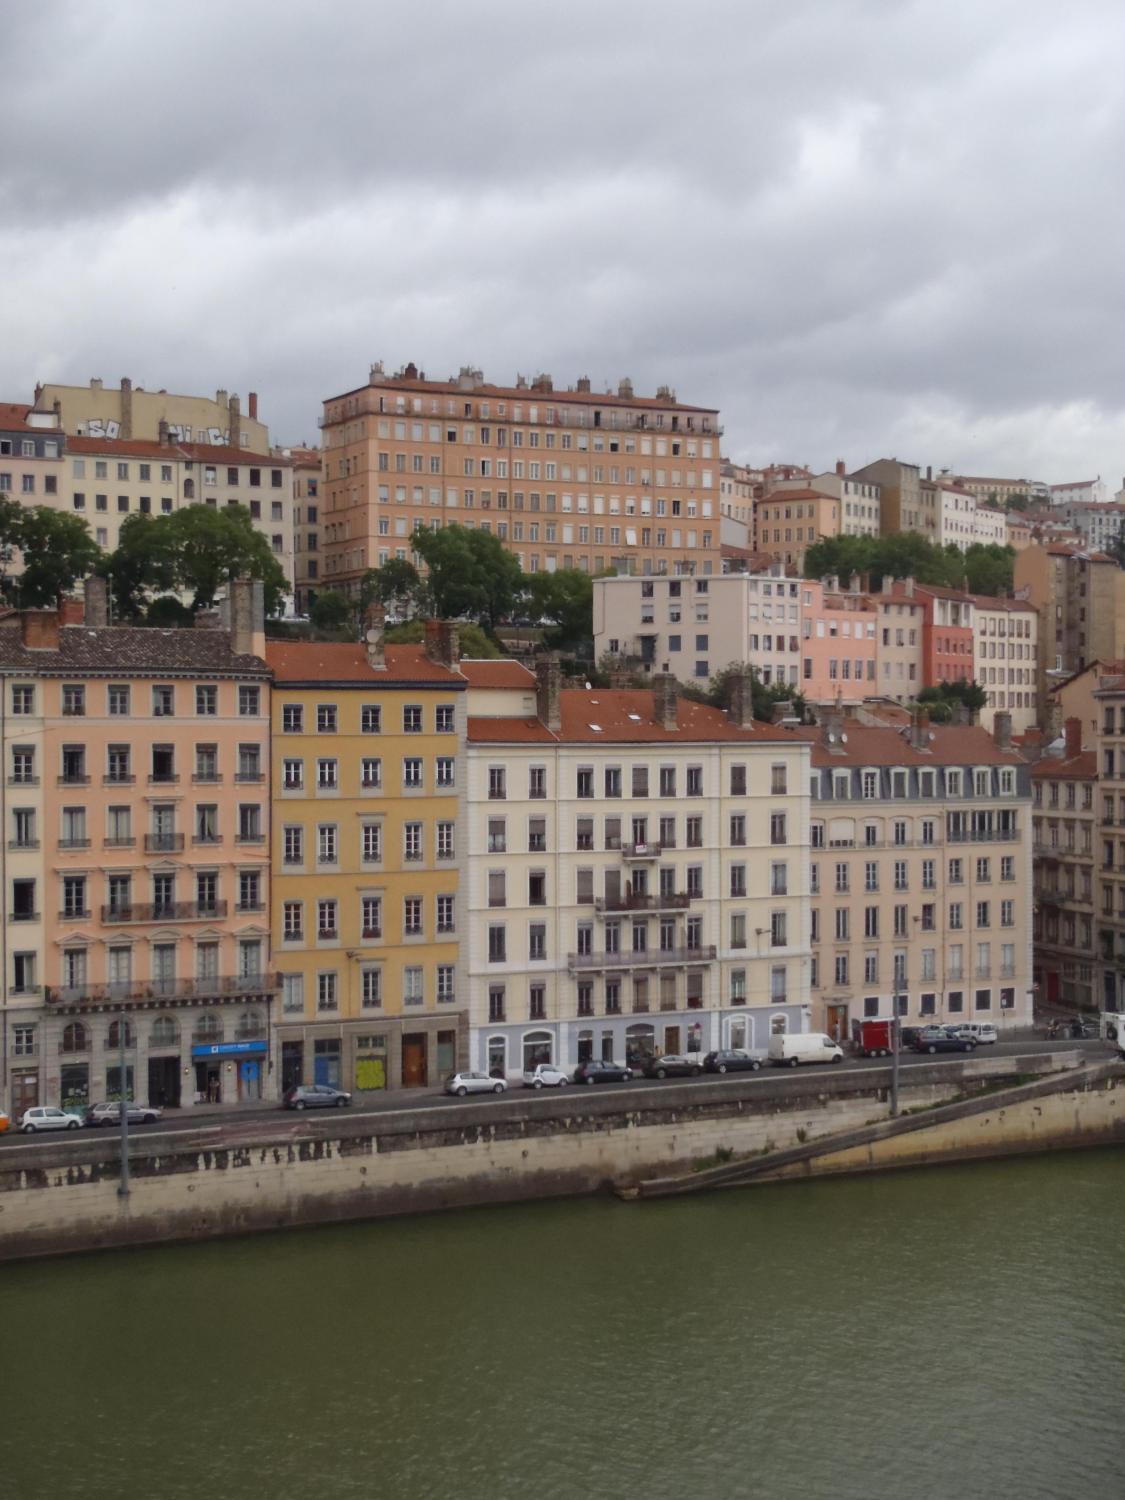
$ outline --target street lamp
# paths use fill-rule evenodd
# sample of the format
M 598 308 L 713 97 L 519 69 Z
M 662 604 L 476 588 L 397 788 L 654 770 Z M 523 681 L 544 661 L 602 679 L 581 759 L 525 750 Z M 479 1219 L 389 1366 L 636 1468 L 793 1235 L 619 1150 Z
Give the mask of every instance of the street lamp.
M 126 1057 L 126 1022 L 124 1008 L 119 1013 L 119 1081 L 120 1103 L 120 1177 L 117 1191 L 119 1198 L 126 1198 L 130 1195 L 128 1144 L 128 1123 Z

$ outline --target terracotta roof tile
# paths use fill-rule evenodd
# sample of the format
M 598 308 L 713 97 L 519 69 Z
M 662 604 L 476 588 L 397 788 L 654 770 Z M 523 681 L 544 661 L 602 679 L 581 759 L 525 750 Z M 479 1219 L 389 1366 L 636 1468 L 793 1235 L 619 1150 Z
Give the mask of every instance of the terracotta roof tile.
M 17 617 L 0 620 L 0 670 L 26 671 L 30 673 L 110 676 L 232 673 L 265 677 L 267 665 L 256 656 L 231 653 L 230 631 L 202 629 L 158 629 L 143 627 L 105 627 L 93 629 L 83 625 L 62 626 L 58 650 L 30 649 L 23 645 Z
M 1032 768 L 1031 775 L 1034 780 L 1081 779 L 1095 779 L 1097 775 L 1097 754 L 1093 751 L 1084 751 L 1069 759 L 1059 758 L 1048 755 L 1037 761 Z
M 904 733 L 895 728 L 863 725 L 846 718 L 842 726 L 848 740 L 840 746 L 831 749 L 824 738 L 823 726 L 803 726 L 792 732 L 812 743 L 812 764 L 819 767 L 844 766 L 1020 765 L 1024 761 L 1016 749 L 1000 750 L 992 735 L 980 726 L 960 725 L 930 725 L 930 732 L 933 736 L 926 751 L 915 750 Z
M 797 737 L 793 729 L 756 722 L 751 729 L 742 729 L 732 723 L 723 711 L 681 697 L 678 701 L 676 729 L 666 730 L 654 718 L 654 693 L 647 689 L 564 689 L 560 694 L 561 731 L 556 735 L 544 730 L 537 720 L 472 718 L 470 722 L 470 738 L 476 741 L 503 742 L 507 740 L 556 740 L 561 743 L 621 743 L 654 744 L 735 742 L 785 743 Z
M 682 402 L 642 396 L 622 397 L 616 394 L 593 391 L 587 392 L 557 388 L 547 391 L 487 384 L 463 388 L 457 380 L 437 381 L 384 375 L 370 380 L 364 385 L 328 398 L 328 402 L 340 400 L 370 388 L 389 389 L 458 397 L 462 399 L 497 399 L 529 405 L 563 406 L 572 404 L 652 409 L 673 412 L 691 412 L 715 416 L 719 409 L 689 405 Z
M 421 645 L 388 645 L 385 649 L 386 668 L 380 671 L 369 664 L 365 647 L 359 644 L 307 642 L 269 641 L 266 647 L 266 660 L 278 683 L 355 683 L 375 687 L 386 684 L 409 683 L 442 685 L 461 690 L 466 685 L 460 674 L 430 660 Z
M 534 674 L 518 662 L 510 659 L 469 659 L 461 658 L 460 671 L 471 687 L 483 689 L 534 689 L 536 682 Z
M 67 452 L 79 455 L 87 455 L 150 458 L 171 462 L 181 458 L 181 450 L 175 445 L 149 440 L 133 440 L 89 437 L 83 436 L 68 436 L 66 440 Z

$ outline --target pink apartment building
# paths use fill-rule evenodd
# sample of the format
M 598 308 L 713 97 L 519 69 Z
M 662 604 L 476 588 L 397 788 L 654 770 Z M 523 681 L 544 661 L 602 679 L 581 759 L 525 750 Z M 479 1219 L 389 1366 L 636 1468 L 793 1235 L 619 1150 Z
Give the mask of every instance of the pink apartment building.
M 801 582 L 801 632 L 802 663 L 801 692 L 809 702 L 825 703 L 839 700 L 850 705 L 877 693 L 878 610 L 872 599 L 862 590 L 856 577 L 847 591 L 841 590 L 835 578 Z

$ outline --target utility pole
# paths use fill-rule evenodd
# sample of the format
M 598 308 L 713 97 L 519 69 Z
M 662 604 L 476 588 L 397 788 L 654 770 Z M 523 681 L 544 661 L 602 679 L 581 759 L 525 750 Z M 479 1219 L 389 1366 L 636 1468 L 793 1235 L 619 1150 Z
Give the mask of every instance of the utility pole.
M 893 1002 L 893 1015 L 890 1028 L 891 1058 L 890 1116 L 894 1118 L 898 1116 L 899 1110 L 899 1043 L 900 1029 L 899 1006 L 899 975 L 896 967 Z
M 119 1013 L 119 1045 L 120 1141 L 120 1178 L 117 1193 L 120 1198 L 126 1198 L 130 1195 L 128 1144 L 128 1112 L 126 1058 L 126 1031 L 127 1025 L 124 1010 Z

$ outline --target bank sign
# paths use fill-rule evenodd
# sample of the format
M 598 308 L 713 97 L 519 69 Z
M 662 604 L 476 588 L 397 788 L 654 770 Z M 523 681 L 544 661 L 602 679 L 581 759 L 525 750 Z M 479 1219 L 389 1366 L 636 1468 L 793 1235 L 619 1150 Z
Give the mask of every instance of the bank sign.
M 196 1057 L 219 1056 L 237 1054 L 265 1054 L 269 1047 L 265 1040 L 215 1044 L 193 1045 L 191 1054 Z

